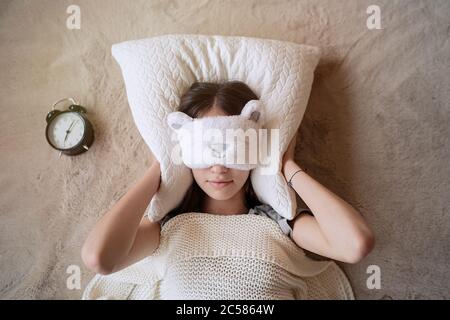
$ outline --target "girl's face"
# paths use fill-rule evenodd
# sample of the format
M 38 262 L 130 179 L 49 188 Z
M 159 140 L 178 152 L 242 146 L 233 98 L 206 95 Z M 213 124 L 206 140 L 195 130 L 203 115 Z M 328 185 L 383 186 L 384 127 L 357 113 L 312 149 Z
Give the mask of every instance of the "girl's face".
M 243 187 L 249 176 L 250 170 L 241 170 L 228 168 L 221 165 L 215 165 L 208 168 L 200 169 L 192 169 L 193 176 L 196 182 L 203 191 L 210 197 L 216 200 L 228 200 L 234 196 L 243 189 Z M 217 116 L 228 115 L 220 109 L 215 107 L 213 107 L 200 117 Z

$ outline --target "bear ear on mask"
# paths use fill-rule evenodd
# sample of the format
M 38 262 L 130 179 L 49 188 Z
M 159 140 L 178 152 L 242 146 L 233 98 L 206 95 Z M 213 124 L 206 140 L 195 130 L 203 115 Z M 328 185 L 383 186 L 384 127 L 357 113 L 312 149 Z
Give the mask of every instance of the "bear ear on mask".
M 251 100 L 246 103 L 246 104 L 239 115 L 249 120 L 251 120 L 261 125 L 265 124 L 264 113 L 264 109 L 262 104 L 260 100 Z
M 185 113 L 177 111 L 175 112 L 170 112 L 167 118 L 167 122 L 171 129 L 175 130 L 175 131 L 179 129 L 184 125 L 189 122 L 193 122 L 193 118 L 192 118 Z

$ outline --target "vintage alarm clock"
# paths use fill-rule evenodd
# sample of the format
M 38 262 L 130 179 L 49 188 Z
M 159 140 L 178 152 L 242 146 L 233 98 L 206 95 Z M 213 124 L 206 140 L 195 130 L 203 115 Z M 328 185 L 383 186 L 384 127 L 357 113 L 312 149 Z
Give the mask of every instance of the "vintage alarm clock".
M 54 103 L 51 111 L 47 113 L 46 120 L 47 124 L 46 129 L 46 138 L 51 147 L 60 151 L 59 157 L 61 154 L 72 155 L 76 155 L 87 151 L 94 141 L 94 132 L 92 124 L 87 118 L 85 114 L 87 113 L 86 109 L 78 104 L 73 98 L 64 98 Z M 71 103 L 67 110 L 63 111 L 55 109 L 56 105 L 65 101 L 70 101 Z

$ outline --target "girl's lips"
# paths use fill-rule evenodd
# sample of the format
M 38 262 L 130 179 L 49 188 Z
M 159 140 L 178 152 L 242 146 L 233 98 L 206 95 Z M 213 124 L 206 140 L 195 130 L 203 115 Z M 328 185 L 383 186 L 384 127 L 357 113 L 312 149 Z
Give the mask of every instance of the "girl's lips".
M 233 181 L 224 182 L 220 182 L 208 181 L 208 183 L 212 186 L 217 189 L 220 189 L 225 187 L 231 184 Z

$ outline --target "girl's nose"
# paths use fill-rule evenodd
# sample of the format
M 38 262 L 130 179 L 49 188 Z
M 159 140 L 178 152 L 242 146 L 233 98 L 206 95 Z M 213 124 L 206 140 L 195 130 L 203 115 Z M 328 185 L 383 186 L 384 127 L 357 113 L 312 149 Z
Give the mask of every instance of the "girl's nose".
M 211 171 L 215 173 L 220 173 L 229 171 L 228 170 L 228 168 L 224 167 L 226 166 L 220 165 L 214 165 L 210 167 Z

